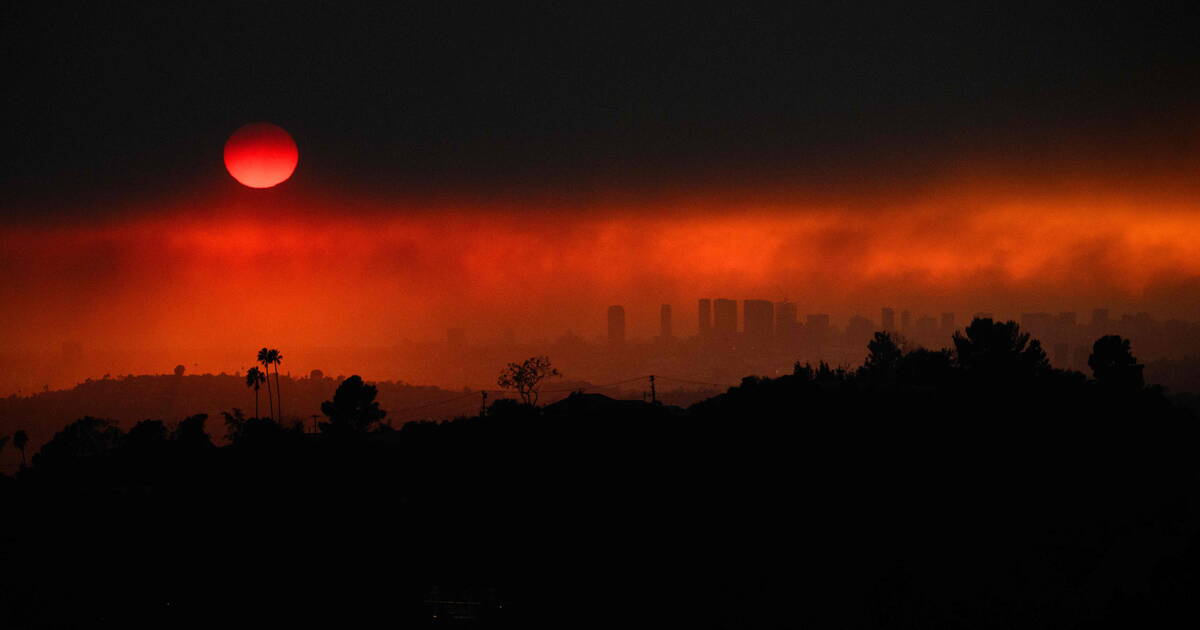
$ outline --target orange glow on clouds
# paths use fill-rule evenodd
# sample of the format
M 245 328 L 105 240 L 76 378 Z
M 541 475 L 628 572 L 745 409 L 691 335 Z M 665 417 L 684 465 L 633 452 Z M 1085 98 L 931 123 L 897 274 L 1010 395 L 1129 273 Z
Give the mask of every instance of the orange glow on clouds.
M 263 346 L 391 346 L 403 339 L 440 339 L 448 327 L 466 327 L 470 339 L 493 339 L 510 327 L 523 339 L 555 337 L 569 329 L 588 336 L 602 332 L 606 305 L 626 304 L 631 335 L 654 335 L 659 303 L 675 303 L 679 334 L 693 333 L 697 297 L 792 299 L 803 313 L 827 312 L 840 320 L 857 313 L 876 319 L 883 304 L 922 313 L 991 311 L 1010 316 L 1031 310 L 1142 309 L 1164 316 L 1195 318 L 1200 310 L 1200 215 L 1191 199 L 1069 192 L 1003 194 L 962 185 L 892 203 L 806 202 L 803 195 L 766 201 L 671 201 L 574 208 L 551 205 L 529 208 L 403 204 L 374 200 L 313 204 L 306 208 L 260 207 L 256 200 L 213 201 L 203 209 L 146 212 L 102 225 L 9 227 L 0 232 L 0 260 L 9 271 L 0 294 L 0 339 L 11 348 L 34 348 L 68 339 L 84 339 L 90 347 L 250 348 Z

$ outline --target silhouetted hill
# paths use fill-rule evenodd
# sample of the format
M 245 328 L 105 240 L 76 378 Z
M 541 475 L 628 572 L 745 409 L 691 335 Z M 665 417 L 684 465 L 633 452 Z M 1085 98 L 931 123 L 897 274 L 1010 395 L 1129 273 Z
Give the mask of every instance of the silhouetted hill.
M 126 428 L 142 419 L 158 419 L 173 423 L 200 412 L 219 419 L 221 412 L 239 408 L 249 417 L 254 413 L 255 398 L 253 390 L 246 386 L 244 376 L 202 374 L 198 375 L 144 375 L 88 380 L 68 390 L 54 390 L 31 395 L 0 398 L 0 435 L 7 435 L 22 427 L 29 433 L 31 453 L 67 423 L 86 415 L 114 420 Z M 463 394 L 430 386 L 418 386 L 397 382 L 377 382 L 381 404 L 392 411 L 392 421 L 397 423 L 426 417 L 447 417 L 479 411 L 479 398 L 466 397 L 459 401 L 426 407 L 420 406 L 453 398 Z M 333 378 L 292 378 L 281 376 L 283 411 L 289 421 L 301 420 L 311 429 L 314 415 L 319 415 L 321 402 L 330 398 L 340 381 Z M 13 471 L 19 458 L 10 448 L 0 451 L 0 471 Z M 261 415 L 268 416 L 267 392 L 265 386 L 260 393 Z M 214 437 L 223 439 L 223 431 L 217 429 Z
M 218 423 L 195 415 L 173 428 L 144 422 L 128 430 L 85 417 L 62 428 L 14 482 L 0 484 L 0 500 L 19 517 L 0 522 L 0 553 L 17 571 L 0 572 L 0 621 L 9 625 L 208 627 L 234 619 L 256 625 L 546 627 L 950 627 L 1107 628 L 1190 626 L 1200 621 L 1193 598 L 1200 589 L 1200 485 L 1194 448 L 1199 436 L 1195 417 L 1143 382 L 1143 369 L 1121 337 L 1101 338 L 1089 360 L 1094 376 L 1051 368 L 1039 344 L 1011 324 L 979 319 L 954 339 L 954 351 L 900 350 L 886 334 L 875 335 L 865 364 L 855 371 L 803 365 L 778 378 L 747 377 L 736 387 L 686 409 L 584 393 L 541 407 L 499 399 L 481 416 L 389 427 L 379 423 L 382 392 L 352 376 L 327 403 L 321 434 L 306 434 L 262 421 L 228 418 L 237 440 L 219 448 L 208 437 Z

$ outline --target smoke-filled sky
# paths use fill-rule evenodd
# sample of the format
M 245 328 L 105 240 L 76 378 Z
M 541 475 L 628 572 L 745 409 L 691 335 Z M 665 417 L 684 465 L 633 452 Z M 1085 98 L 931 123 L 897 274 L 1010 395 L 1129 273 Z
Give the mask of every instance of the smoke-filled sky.
M 1097 306 L 1200 319 L 1200 43 L 1196 10 L 1143 2 L 1104 8 L 956 2 L 881 7 L 859 2 L 781 12 L 746 8 L 524 5 L 520 8 L 418 3 L 387 9 L 330 5 L 302 10 L 285 3 L 98 8 L 5 5 L 1 47 L 6 83 L 0 236 L 0 344 L 27 350 L 73 338 L 110 348 L 389 345 L 404 339 L 439 338 L 448 326 L 463 326 L 478 340 L 510 327 L 526 338 L 600 332 L 607 304 L 626 304 L 632 334 L 652 335 L 659 303 L 675 303 L 680 333 L 692 331 L 697 297 L 793 299 L 802 311 L 876 317 L 882 304 L 922 312 L 1082 310 Z M 275 188 L 252 191 L 228 177 L 220 157 L 225 139 L 244 123 L 264 120 L 286 128 L 299 144 L 300 164 L 290 180 Z

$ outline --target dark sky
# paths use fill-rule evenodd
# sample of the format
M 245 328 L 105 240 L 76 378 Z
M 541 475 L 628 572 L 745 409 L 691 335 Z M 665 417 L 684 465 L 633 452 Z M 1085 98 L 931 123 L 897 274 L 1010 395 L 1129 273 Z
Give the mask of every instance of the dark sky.
M 1195 122 L 1200 93 L 1198 10 L 1139 2 L 1120 7 L 1049 8 L 1046 3 L 848 3 L 794 10 L 661 8 L 603 3 L 548 3 L 517 8 L 410 3 L 385 9 L 326 3 L 312 7 L 256 2 L 223 7 L 203 3 L 60 6 L 39 2 L 4 6 L 2 52 L 7 88 L 2 179 L 8 213 L 96 199 L 168 194 L 214 178 L 224 137 L 246 121 L 269 119 L 292 131 L 301 147 L 303 180 L 330 189 L 383 192 L 553 188 L 650 187 L 715 179 L 857 178 L 864 172 L 901 177 L 979 154 L 1013 162 L 1083 140 L 1091 152 L 1135 152 Z

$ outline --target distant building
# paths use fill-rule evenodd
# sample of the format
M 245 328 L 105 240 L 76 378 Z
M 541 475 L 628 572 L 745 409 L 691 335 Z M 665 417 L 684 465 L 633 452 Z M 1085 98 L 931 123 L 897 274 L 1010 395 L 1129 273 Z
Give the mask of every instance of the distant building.
M 873 335 L 876 330 L 873 322 L 869 319 L 861 316 L 856 315 L 851 317 L 846 328 L 847 343 L 852 346 L 860 346 L 868 341 L 872 339 Z
M 942 313 L 940 319 L 939 334 L 947 337 L 953 334 L 955 330 L 955 318 L 954 313 Z
M 1091 327 L 1097 331 L 1104 332 L 1108 330 L 1112 323 L 1109 316 L 1109 310 L 1104 308 L 1097 308 L 1092 311 Z
M 712 303 L 710 299 L 699 299 L 699 326 L 698 330 L 701 337 L 706 337 L 710 335 L 712 330 Z
M 767 300 L 752 299 L 743 301 L 744 325 L 744 337 L 747 343 L 761 347 L 769 344 L 772 338 L 775 321 L 774 304 Z
M 902 333 L 908 334 L 912 332 L 912 316 L 909 310 L 903 310 L 901 313 L 900 329 Z
M 828 335 L 831 329 L 830 324 L 830 316 L 827 314 L 810 314 L 806 316 L 806 330 L 813 336 L 820 338 Z
M 1075 336 L 1078 329 L 1076 312 L 1059 312 L 1055 318 L 1054 325 L 1054 338 L 1058 340 L 1070 340 Z
M 1022 332 L 1028 333 L 1033 337 L 1039 339 L 1047 339 L 1053 333 L 1054 319 L 1050 313 L 1040 312 L 1035 313 L 1025 313 L 1021 315 L 1021 320 L 1020 325 Z
M 713 335 L 724 338 L 731 338 L 735 337 L 738 329 L 737 304 L 736 300 L 724 299 L 716 299 L 713 303 Z
M 673 336 L 672 323 L 672 308 L 670 304 L 663 304 L 660 308 L 660 337 L 664 340 L 671 339 Z
M 607 313 L 608 335 L 608 341 L 610 345 L 620 345 L 624 344 L 626 337 L 626 330 L 625 311 L 623 307 L 619 305 L 609 306 Z
M 784 301 L 775 304 L 775 321 L 774 332 L 777 342 L 786 342 L 791 340 L 795 337 L 798 321 L 798 310 L 796 304 L 788 301 Z
M 881 327 L 883 331 L 896 332 L 895 311 L 891 308 L 885 307 L 881 309 Z

